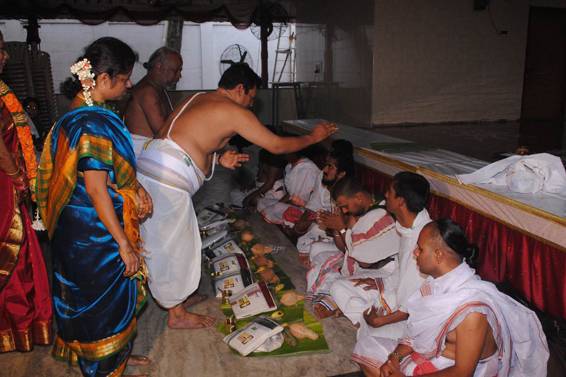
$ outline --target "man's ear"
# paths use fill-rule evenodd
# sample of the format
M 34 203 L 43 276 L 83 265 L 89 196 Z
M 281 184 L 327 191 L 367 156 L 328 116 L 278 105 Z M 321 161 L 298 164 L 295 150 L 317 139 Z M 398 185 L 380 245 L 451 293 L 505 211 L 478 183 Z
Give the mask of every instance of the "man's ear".
M 407 208 L 406 206 L 406 202 L 404 198 L 400 196 L 397 196 L 396 199 L 399 200 L 400 206 L 406 209 Z
M 446 252 L 442 249 L 440 248 L 436 248 L 433 253 L 434 254 L 434 258 L 438 265 L 446 256 Z
M 245 89 L 243 84 L 242 83 L 238 83 L 235 88 L 239 96 L 240 95 L 245 95 Z

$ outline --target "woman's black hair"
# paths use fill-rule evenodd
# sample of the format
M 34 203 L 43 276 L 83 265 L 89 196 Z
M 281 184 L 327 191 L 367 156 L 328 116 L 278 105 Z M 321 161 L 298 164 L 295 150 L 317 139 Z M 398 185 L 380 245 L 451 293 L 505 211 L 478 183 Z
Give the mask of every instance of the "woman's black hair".
M 77 62 L 86 58 L 90 63 L 95 77 L 102 73 L 106 73 L 112 78 L 119 74 L 127 74 L 132 70 L 133 66 L 137 59 L 137 56 L 130 46 L 117 38 L 109 37 L 102 37 L 90 44 L 85 50 L 84 54 L 76 60 Z M 81 86 L 80 82 L 76 76 L 72 76 L 61 83 L 60 89 L 63 94 L 71 99 L 81 90 Z
M 478 247 L 469 243 L 465 234 L 461 226 L 449 219 L 445 218 L 434 221 L 440 236 L 449 247 L 464 260 L 471 265 L 474 261 L 478 254 Z

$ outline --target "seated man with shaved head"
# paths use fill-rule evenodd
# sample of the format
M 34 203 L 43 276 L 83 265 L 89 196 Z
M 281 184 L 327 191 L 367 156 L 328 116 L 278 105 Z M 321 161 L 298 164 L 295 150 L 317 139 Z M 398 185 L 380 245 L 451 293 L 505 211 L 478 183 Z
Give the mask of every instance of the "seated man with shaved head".
M 481 377 L 504 376 L 546 376 L 549 353 L 545 337 L 538 319 L 533 312 L 498 290 L 493 284 L 480 279 L 466 261 L 477 254 L 477 249 L 469 244 L 460 226 L 448 219 L 442 219 L 427 224 L 420 233 L 415 254 L 420 271 L 429 276 L 418 291 L 411 296 L 407 305 L 409 317 L 407 324 L 406 336 L 398 344 L 390 339 L 370 338 L 374 354 L 373 363 L 367 363 L 361 367 L 368 376 L 468 376 Z

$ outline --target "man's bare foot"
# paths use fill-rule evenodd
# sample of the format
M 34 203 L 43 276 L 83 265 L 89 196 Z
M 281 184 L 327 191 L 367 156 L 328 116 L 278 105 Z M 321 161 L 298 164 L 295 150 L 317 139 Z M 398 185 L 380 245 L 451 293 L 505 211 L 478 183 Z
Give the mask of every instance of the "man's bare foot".
M 299 253 L 298 255 L 298 259 L 301 264 L 302 265 L 306 268 L 309 269 L 311 268 L 310 259 L 310 255 L 307 253 Z
M 195 292 L 186 299 L 182 304 L 185 309 L 189 308 L 191 306 L 195 305 L 208 299 L 208 296 L 205 294 L 200 294 L 196 292 Z
M 215 318 L 209 316 L 192 313 L 186 311 L 181 304 L 173 308 L 169 309 L 169 314 L 167 323 L 169 328 L 176 329 L 196 329 L 207 328 L 213 326 L 215 322 Z
M 133 355 L 133 354 L 129 356 L 127 364 L 129 366 L 145 366 L 150 365 L 152 361 L 148 357 L 141 355 Z

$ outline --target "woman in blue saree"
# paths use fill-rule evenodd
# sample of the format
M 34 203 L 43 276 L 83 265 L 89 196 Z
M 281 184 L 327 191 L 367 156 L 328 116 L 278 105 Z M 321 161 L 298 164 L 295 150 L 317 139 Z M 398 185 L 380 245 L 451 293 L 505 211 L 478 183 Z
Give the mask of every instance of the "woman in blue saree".
M 39 210 L 50 235 L 53 258 L 53 295 L 58 333 L 53 351 L 54 357 L 78 363 L 84 376 L 122 376 L 129 359 L 139 361 L 130 355 L 136 330 L 136 314 L 146 300 L 143 285 L 143 259 L 140 254 L 139 221 L 151 212 L 151 201 L 136 179 L 135 158 L 131 138 L 124 124 L 116 114 L 102 107 L 105 101 L 120 98 L 131 85 L 130 76 L 136 57 L 128 45 L 114 38 L 106 37 L 92 43 L 71 70 L 79 78 L 81 91 L 72 103 L 73 110 L 61 117 L 47 137 L 39 168 L 37 194 Z

